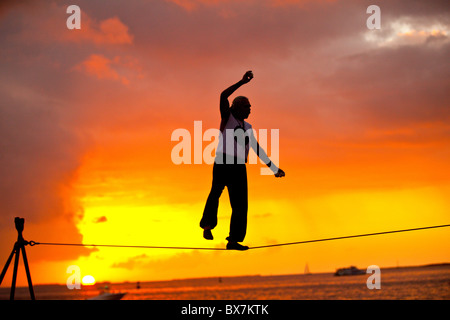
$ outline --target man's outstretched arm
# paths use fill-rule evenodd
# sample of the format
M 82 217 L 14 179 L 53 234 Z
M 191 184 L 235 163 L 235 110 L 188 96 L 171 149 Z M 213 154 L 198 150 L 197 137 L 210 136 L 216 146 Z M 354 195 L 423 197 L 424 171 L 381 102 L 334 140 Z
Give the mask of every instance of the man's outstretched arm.
M 236 90 L 244 84 L 250 82 L 253 77 L 253 75 L 252 71 L 247 71 L 241 80 L 229 87 L 222 92 L 220 96 L 220 108 L 221 118 L 224 119 L 228 119 L 230 110 L 230 105 L 228 99 Z
M 283 177 L 285 176 L 285 172 L 281 169 L 276 166 L 270 159 L 264 149 L 261 147 L 253 134 L 252 130 L 250 137 L 250 144 L 252 148 L 260 159 L 264 162 L 269 169 L 271 169 L 275 176 L 276 177 Z

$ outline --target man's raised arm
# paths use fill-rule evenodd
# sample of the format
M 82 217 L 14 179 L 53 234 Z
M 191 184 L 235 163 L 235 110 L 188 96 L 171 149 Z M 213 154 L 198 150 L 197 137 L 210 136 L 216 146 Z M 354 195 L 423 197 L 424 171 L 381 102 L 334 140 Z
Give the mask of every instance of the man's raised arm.
M 229 87 L 222 92 L 220 96 L 220 108 L 221 118 L 224 119 L 228 119 L 230 110 L 229 111 L 230 105 L 228 99 L 238 88 L 244 84 L 248 83 L 253 78 L 253 74 L 252 71 L 247 71 L 241 80 Z

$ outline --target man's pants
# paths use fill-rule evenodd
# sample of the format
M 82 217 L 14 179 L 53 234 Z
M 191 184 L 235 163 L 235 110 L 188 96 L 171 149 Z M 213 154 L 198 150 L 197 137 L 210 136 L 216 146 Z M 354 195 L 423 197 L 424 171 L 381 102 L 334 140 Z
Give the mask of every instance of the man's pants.
M 203 228 L 208 227 L 212 230 L 217 224 L 219 199 L 225 186 L 227 187 L 232 211 L 230 225 L 230 231 L 228 240 L 234 242 L 240 242 L 244 240 L 246 232 L 247 222 L 248 200 L 247 179 L 246 164 L 218 164 L 214 163 L 213 170 L 213 178 L 211 190 L 207 199 L 200 225 Z

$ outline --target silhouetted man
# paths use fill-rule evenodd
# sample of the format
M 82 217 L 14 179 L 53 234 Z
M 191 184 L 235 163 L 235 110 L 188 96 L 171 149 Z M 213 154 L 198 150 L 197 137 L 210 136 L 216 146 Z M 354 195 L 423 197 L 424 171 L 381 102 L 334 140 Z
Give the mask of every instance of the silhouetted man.
M 220 111 L 221 117 L 219 141 L 213 168 L 213 177 L 212 186 L 204 209 L 203 216 L 200 222 L 200 227 L 204 229 L 203 233 L 204 239 L 213 240 L 212 229 L 216 228 L 218 211 L 219 199 L 225 186 L 227 187 L 232 210 L 228 240 L 227 249 L 246 250 L 249 248 L 238 243 L 243 241 L 246 233 L 247 223 L 248 197 L 246 164 L 248 157 L 249 147 L 251 146 L 259 157 L 274 173 L 275 177 L 284 177 L 285 173 L 271 162 L 266 153 L 259 145 L 253 134 L 251 125 L 243 120 L 249 117 L 251 106 L 248 98 L 241 96 L 236 97 L 230 107 L 228 99 L 239 87 L 251 81 L 254 73 L 247 71 L 241 80 L 222 92 L 220 98 Z

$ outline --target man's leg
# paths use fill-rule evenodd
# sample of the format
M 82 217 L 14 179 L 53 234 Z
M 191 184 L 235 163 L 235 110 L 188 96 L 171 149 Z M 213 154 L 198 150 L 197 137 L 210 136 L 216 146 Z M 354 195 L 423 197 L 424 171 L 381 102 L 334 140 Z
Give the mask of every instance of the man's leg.
M 247 174 L 245 165 L 233 165 L 232 171 L 230 169 L 228 184 L 227 184 L 232 212 L 230 224 L 230 231 L 229 236 L 227 239 L 230 244 L 244 241 L 246 233 L 247 223 L 248 199 Z M 240 249 L 236 247 L 231 249 Z M 245 249 L 248 247 L 240 248 L 241 249 Z
M 200 222 L 200 227 L 204 229 L 204 238 L 211 240 L 213 239 L 212 235 L 210 231 L 216 227 L 217 223 L 218 208 L 219 204 L 219 199 L 225 186 L 225 182 L 224 165 L 214 164 L 213 169 L 213 177 L 212 186 L 208 197 L 205 206 L 202 218 Z

